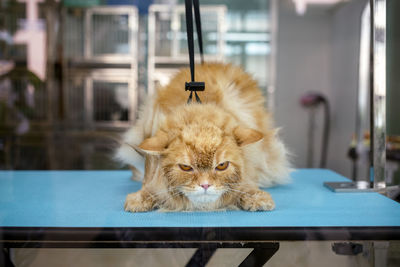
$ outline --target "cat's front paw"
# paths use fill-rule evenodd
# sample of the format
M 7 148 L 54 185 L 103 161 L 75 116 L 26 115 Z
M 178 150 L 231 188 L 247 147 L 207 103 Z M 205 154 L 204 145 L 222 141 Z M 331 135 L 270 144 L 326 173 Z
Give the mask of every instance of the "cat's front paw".
M 242 195 L 240 199 L 240 204 L 242 209 L 250 211 L 269 211 L 274 209 L 275 208 L 275 204 L 272 198 L 269 193 L 266 192 L 261 190 L 252 190 L 246 194 Z
M 130 212 L 144 212 L 149 211 L 154 209 L 154 202 L 151 198 L 151 196 L 146 197 L 141 190 L 137 192 L 133 193 L 127 195 L 126 202 L 125 200 L 124 210 Z

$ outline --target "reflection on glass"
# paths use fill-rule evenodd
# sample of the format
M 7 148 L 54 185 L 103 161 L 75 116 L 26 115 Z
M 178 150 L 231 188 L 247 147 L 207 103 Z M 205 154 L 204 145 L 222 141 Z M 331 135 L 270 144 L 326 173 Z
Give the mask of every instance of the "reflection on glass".
M 129 117 L 129 105 L 128 84 L 124 83 L 113 83 L 109 82 L 93 81 L 93 93 L 94 121 L 128 121 Z

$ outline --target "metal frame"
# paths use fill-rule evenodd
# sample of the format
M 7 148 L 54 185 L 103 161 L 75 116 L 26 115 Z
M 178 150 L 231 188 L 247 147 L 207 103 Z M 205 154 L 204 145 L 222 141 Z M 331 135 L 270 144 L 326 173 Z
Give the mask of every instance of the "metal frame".
M 362 132 L 369 128 L 368 107 L 369 87 L 370 61 L 370 25 L 370 11 L 369 4 L 366 4 L 361 17 L 360 51 L 359 54 L 359 77 L 357 95 L 356 127 L 355 128 L 356 142 L 355 147 L 358 157 L 353 164 L 353 178 L 357 184 L 357 188 L 361 189 L 370 187 L 370 177 L 365 172 L 367 168 L 368 156 L 368 152 L 364 143 L 364 133 Z M 360 173 L 359 169 L 363 168 L 365 164 L 365 170 Z
M 373 66 L 372 68 L 371 95 L 371 134 L 373 163 L 371 173 L 373 176 L 373 185 L 374 189 L 381 189 L 386 187 L 385 175 L 386 155 L 386 0 L 370 0 L 372 25 L 371 30 L 372 35 L 371 44 L 371 50 L 373 53 L 372 62 Z
M 196 248 L 196 250 L 185 266 L 189 267 L 206 266 L 209 261 L 217 250 L 218 249 L 228 248 L 245 249 L 253 248 L 253 249 L 247 257 L 240 263 L 240 267 L 264 266 L 273 255 L 279 250 L 280 244 L 277 242 L 228 242 L 192 242 L 188 243 L 164 242 L 149 243 L 143 242 L 138 242 L 136 243 L 127 244 L 127 246 L 121 246 L 124 248 L 144 248 L 148 249 L 165 248 L 172 248 L 176 249 L 187 248 Z M 0 241 L 0 248 L 2 248 L 3 253 L 0 257 L 2 259 L 6 262 L 6 266 L 13 266 L 10 255 L 9 249 L 15 248 L 19 248 L 20 246 L 16 244 L 12 244 L 5 242 L 3 245 Z M 54 246 L 50 246 L 50 248 L 57 248 L 60 246 L 56 245 Z M 35 248 L 42 248 L 48 246 L 39 246 Z M 65 248 L 69 246 L 61 246 L 61 248 Z
M 0 248 L 136 248 L 198 248 L 190 261 L 195 264 L 185 266 L 204 266 L 217 248 L 255 248 L 239 266 L 263 266 L 274 254 L 279 248 L 279 241 L 359 241 L 363 240 L 376 242 L 377 241 L 400 240 L 400 227 L 64 227 L 0 227 Z
M 179 23 L 180 14 L 184 14 L 185 10 L 183 5 L 174 5 L 172 8 L 171 5 L 164 5 L 156 4 L 149 7 L 148 22 L 148 63 L 147 70 L 148 78 L 147 80 L 148 94 L 153 94 L 155 89 L 154 84 L 155 72 L 160 70 L 160 68 L 156 67 L 157 64 L 164 64 L 172 66 L 176 65 L 176 67 L 169 68 L 163 67 L 161 71 L 168 69 L 177 69 L 188 64 L 188 56 L 185 54 L 179 54 L 179 43 L 178 34 L 180 27 L 180 21 Z M 171 27 L 173 39 L 172 38 L 171 56 L 156 56 L 155 46 L 156 22 L 156 13 L 171 13 Z M 214 61 L 222 61 L 224 58 L 224 45 L 225 47 L 224 35 L 226 31 L 225 20 L 225 16 L 227 9 L 225 5 L 201 5 L 200 10 L 203 12 L 216 12 L 218 21 L 217 26 L 217 55 L 204 55 L 205 60 Z M 194 59 L 199 62 L 200 58 L 197 54 Z
M 345 183 L 332 183 L 331 181 L 323 184 L 335 192 L 364 192 L 377 191 L 385 194 L 389 190 L 398 188 L 397 186 L 386 188 L 385 174 L 386 156 L 386 0 L 369 0 L 370 12 L 370 67 L 369 81 L 370 93 L 370 150 L 371 152 L 370 177 L 372 184 L 368 181 L 361 180 L 357 182 Z

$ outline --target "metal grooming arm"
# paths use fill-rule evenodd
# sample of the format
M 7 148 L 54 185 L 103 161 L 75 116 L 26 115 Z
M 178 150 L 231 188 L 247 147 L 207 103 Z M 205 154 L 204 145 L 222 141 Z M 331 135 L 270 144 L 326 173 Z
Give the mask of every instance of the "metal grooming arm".
M 369 81 L 370 85 L 370 151 L 370 180 L 359 180 L 355 182 L 325 182 L 324 185 L 335 192 L 361 192 L 378 191 L 383 193 L 387 192 L 385 177 L 386 151 L 386 0 L 370 0 L 370 56 L 370 77 Z

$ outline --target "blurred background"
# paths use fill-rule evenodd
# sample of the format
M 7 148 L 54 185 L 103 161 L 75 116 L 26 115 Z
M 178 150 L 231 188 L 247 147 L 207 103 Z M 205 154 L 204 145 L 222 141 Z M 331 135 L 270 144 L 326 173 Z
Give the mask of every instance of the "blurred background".
M 0 0 L 0 169 L 29 170 L 119 169 L 125 168 L 112 159 L 117 137 L 136 122 L 138 109 L 147 95 L 155 92 L 159 86 L 165 85 L 180 68 L 188 66 L 188 61 L 183 0 Z M 369 159 L 369 34 L 370 20 L 368 0 L 200 0 L 205 54 L 206 61 L 222 61 L 240 65 L 256 79 L 266 99 L 266 105 L 274 116 L 282 138 L 292 154 L 291 160 L 295 168 L 329 168 L 349 178 L 360 180 L 368 179 Z M 193 251 L 182 250 L 157 252 L 153 250 L 51 250 L 16 249 L 14 253 L 15 266 L 98 266 L 102 265 L 125 266 L 179 266 L 189 259 Z M 400 183 L 400 104 L 400 15 L 400 0 L 387 0 L 387 16 L 376 18 L 386 30 L 386 77 L 381 82 L 386 83 L 386 116 L 387 148 L 386 177 L 388 185 Z M 282 242 L 280 251 L 268 262 L 268 266 L 320 266 L 322 261 L 327 266 L 369 266 L 370 256 L 366 253 L 355 256 L 343 256 L 332 253 L 331 242 L 306 243 Z M 240 249 L 221 256 L 206 266 L 233 266 L 247 255 L 248 251 Z M 387 266 L 399 266 L 399 245 L 391 243 Z
M 182 0 L 157 0 L 151 1 L 129 0 L 0 0 L 0 169 L 115 169 L 124 167 L 111 160 L 116 144 L 113 139 L 136 122 L 138 108 L 147 94 L 151 94 L 161 85 L 165 85 L 176 71 L 188 64 L 184 9 Z M 368 78 L 369 44 L 369 15 L 368 0 L 215 0 L 200 0 L 206 60 L 230 62 L 241 66 L 256 79 L 266 98 L 266 104 L 275 117 L 277 126 L 282 128 L 281 135 L 291 152 L 294 168 L 325 167 L 351 178 L 367 175 L 368 166 L 369 120 Z M 387 18 L 379 18 L 387 23 L 387 74 L 386 79 L 388 151 L 387 175 L 388 183 L 398 183 L 399 140 L 400 130 L 400 106 L 395 102 L 400 100 L 399 52 L 400 26 L 400 0 L 387 0 Z

